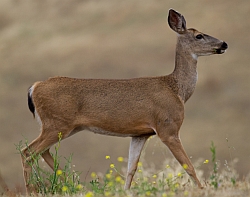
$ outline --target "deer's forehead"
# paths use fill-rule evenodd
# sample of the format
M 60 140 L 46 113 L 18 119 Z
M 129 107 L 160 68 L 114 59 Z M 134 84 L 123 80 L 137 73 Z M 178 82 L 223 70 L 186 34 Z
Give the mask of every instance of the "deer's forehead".
M 187 29 L 188 32 L 194 35 L 200 34 L 204 34 L 203 33 L 193 28 L 191 28 Z

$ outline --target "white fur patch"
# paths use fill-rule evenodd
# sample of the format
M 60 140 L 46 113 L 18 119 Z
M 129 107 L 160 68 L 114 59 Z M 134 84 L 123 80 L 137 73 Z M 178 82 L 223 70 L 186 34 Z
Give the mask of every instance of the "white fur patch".
M 42 126 L 42 122 L 40 117 L 36 110 L 35 110 L 34 114 L 35 112 L 35 117 L 40 126 Z
M 191 56 L 192 54 L 193 59 L 197 60 L 198 58 L 198 56 L 197 55 L 192 53 Z
M 42 122 L 40 117 L 35 108 L 34 115 L 35 113 L 35 117 L 40 126 L 42 126 Z M 35 87 L 35 84 L 31 86 L 29 90 L 29 94 L 32 99 L 32 95 Z
M 110 131 L 103 130 L 102 128 L 94 127 L 89 127 L 85 129 L 98 134 L 113 136 L 122 137 L 131 137 L 136 136 L 134 137 L 139 136 L 134 134 L 129 134 L 123 133 L 125 134 L 121 133 L 118 133 Z
M 29 95 L 32 96 L 34 90 L 34 86 L 36 85 L 32 85 L 29 90 Z

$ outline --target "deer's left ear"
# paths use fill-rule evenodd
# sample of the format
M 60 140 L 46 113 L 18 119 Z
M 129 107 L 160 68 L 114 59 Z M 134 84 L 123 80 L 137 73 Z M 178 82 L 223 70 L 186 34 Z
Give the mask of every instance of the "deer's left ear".
M 184 33 L 187 29 L 186 28 L 186 23 L 185 19 L 181 14 L 176 11 L 172 9 L 169 10 L 168 23 L 169 25 L 171 29 L 172 29 L 176 32 L 180 34 Z

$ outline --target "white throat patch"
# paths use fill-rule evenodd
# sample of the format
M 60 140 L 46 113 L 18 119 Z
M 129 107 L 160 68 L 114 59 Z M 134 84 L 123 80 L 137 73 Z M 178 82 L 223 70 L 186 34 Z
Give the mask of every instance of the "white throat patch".
M 192 53 L 191 56 L 192 54 L 193 59 L 197 60 L 198 58 L 198 56 L 197 55 Z

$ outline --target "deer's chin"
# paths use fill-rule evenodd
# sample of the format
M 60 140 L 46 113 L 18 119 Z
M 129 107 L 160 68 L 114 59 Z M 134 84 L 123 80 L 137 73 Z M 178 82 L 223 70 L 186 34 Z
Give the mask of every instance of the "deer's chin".
M 226 49 L 222 49 L 218 48 L 220 49 L 214 49 L 213 53 L 214 51 L 214 54 L 221 54 L 225 53 Z

